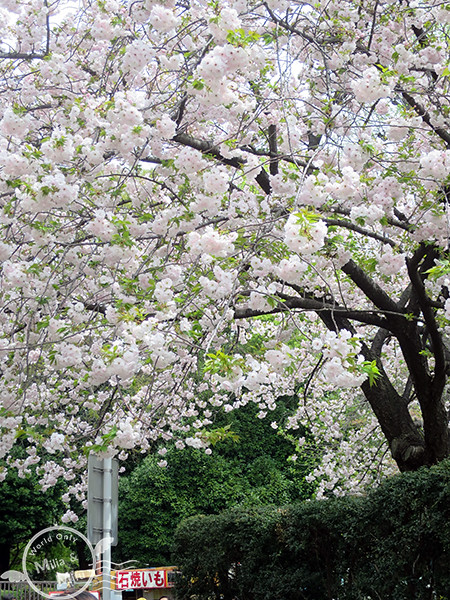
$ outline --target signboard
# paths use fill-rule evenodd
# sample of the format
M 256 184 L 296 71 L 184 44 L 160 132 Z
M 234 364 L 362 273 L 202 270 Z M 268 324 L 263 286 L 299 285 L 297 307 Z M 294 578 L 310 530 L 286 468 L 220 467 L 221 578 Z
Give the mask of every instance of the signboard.
M 73 576 L 74 574 L 74 579 L 77 580 L 88 579 L 95 576 L 95 571 L 92 569 L 88 569 L 86 570 L 78 570 L 74 571 Z
M 120 570 L 115 572 L 115 590 L 146 589 L 165 588 L 173 586 L 173 582 L 168 580 L 166 569 L 154 569 L 152 570 Z

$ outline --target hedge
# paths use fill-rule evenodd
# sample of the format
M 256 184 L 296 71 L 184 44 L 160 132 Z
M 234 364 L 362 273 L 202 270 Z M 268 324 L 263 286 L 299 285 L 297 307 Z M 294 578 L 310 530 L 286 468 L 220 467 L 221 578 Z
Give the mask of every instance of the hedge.
M 348 497 L 306 502 L 288 506 L 230 510 L 218 516 L 197 516 L 184 521 L 174 533 L 173 562 L 179 566 L 181 574 L 177 586 L 178 597 L 182 600 L 194 597 L 198 600 L 404 600 L 450 600 L 450 462 L 446 461 L 435 467 L 393 477 L 363 497 Z

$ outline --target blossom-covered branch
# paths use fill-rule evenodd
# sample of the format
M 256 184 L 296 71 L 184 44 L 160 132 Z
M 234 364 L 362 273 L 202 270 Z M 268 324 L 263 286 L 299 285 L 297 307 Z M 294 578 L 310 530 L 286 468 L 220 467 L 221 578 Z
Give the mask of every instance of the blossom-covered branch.
M 208 2 L 86 0 L 82 6 L 64 1 L 49 5 L 43 0 L 14 0 L 0 8 L 2 92 L 0 96 L 0 353 L 2 364 L 0 399 L 0 478 L 11 468 L 23 475 L 36 470 L 44 490 L 62 476 L 74 483 L 68 496 L 83 500 L 83 474 L 89 452 L 126 459 L 129 452 L 152 452 L 167 442 L 210 449 L 207 434 L 217 413 L 255 402 L 260 419 L 271 414 L 280 396 L 299 399 L 286 421 L 272 425 L 298 439 L 297 460 L 315 459 L 309 480 L 316 483 L 318 496 L 361 491 L 364 485 L 392 472 L 435 463 L 448 455 L 447 380 L 449 370 L 450 284 L 448 191 L 450 174 L 449 122 L 449 10 L 436 0 L 404 6 L 387 0 L 330 2 L 227 0 Z

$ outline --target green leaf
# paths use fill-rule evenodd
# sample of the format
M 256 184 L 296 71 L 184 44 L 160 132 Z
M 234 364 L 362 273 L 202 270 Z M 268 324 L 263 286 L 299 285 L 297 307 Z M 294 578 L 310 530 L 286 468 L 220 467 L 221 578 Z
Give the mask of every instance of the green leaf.
M 235 443 L 239 442 L 240 440 L 239 436 L 231 430 L 231 424 L 209 431 L 202 432 L 202 438 L 209 443 L 214 446 L 218 443 L 227 440 L 229 440 Z
M 100 436 L 102 441 L 101 443 L 90 446 L 89 451 L 99 452 L 103 452 L 107 450 L 111 446 L 111 442 L 114 440 L 117 435 L 118 429 L 116 425 L 114 425 L 109 432 L 105 433 Z
M 429 275 L 431 279 L 437 279 L 442 276 L 450 273 L 450 260 L 444 259 L 436 261 L 436 265 L 424 272 Z
M 376 364 L 376 360 L 371 361 L 364 361 L 361 366 L 361 371 L 368 376 L 370 388 L 371 387 L 376 384 L 376 380 L 380 377 L 380 372 Z

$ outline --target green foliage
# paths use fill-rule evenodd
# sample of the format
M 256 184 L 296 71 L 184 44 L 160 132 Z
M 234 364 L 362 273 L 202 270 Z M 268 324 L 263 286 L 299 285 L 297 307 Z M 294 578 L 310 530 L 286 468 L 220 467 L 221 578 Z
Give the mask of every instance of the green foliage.
M 214 431 L 210 434 L 213 451 L 211 455 L 206 455 L 203 450 L 188 448 L 181 450 L 171 447 L 163 458 L 167 461 L 167 468 L 158 467 L 159 457 L 149 456 L 126 476 L 121 477 L 119 495 L 119 545 L 114 551 L 114 561 L 135 559 L 140 565 L 171 564 L 170 550 L 175 529 L 182 519 L 198 514 L 217 514 L 231 507 L 250 507 L 276 503 L 281 505 L 311 496 L 312 487 L 303 480 L 311 468 L 299 461 L 294 463 L 287 460 L 295 451 L 295 443 L 279 434 L 271 428 L 270 421 L 256 419 L 257 406 L 249 405 L 231 413 L 224 414 L 222 420 L 216 421 Z M 273 414 L 274 419 L 280 420 L 287 409 L 280 401 L 280 406 Z
M 349 497 L 299 503 L 282 508 L 234 509 L 217 516 L 197 516 L 182 522 L 175 534 L 173 561 L 179 566 L 182 574 L 178 583 L 178 595 L 182 600 L 195 594 L 198 599 L 220 598 L 230 600 L 235 597 L 258 600 L 349 600 L 364 599 L 403 600 L 450 599 L 450 461 L 445 461 L 438 466 L 394 477 L 364 497 Z
M 231 425 L 229 424 L 224 427 L 217 428 L 212 430 L 206 431 L 203 433 L 202 438 L 208 441 L 210 445 L 214 446 L 219 443 L 229 439 L 235 442 L 239 442 L 240 440 L 239 436 L 231 430 Z
M 141 565 L 150 564 L 168 564 L 173 533 L 179 521 L 183 518 L 201 512 L 211 513 L 225 509 L 227 504 L 237 500 L 244 494 L 241 483 L 235 479 L 223 460 L 217 458 L 210 460 L 200 451 L 190 448 L 183 451 L 171 450 L 165 458 L 169 462 L 166 470 L 159 467 L 157 458 L 149 457 L 126 478 L 120 478 L 120 508 L 119 537 L 120 545 L 117 551 L 120 560 L 136 559 Z
M 182 598 L 194 596 L 200 599 L 213 598 L 229 600 L 235 597 L 239 590 L 245 592 L 237 597 L 253 598 L 255 589 L 259 587 L 258 577 L 264 569 L 270 570 L 273 553 L 273 545 L 276 539 L 276 512 L 271 506 L 247 509 L 237 508 L 217 516 L 209 516 L 203 515 L 186 520 L 176 532 L 175 553 L 182 566 L 182 575 L 178 583 L 178 595 Z
M 425 272 L 425 273 L 429 275 L 432 280 L 436 280 L 440 277 L 447 275 L 450 271 L 450 261 L 447 259 L 442 259 L 437 261 L 436 260 L 436 264 Z
M 87 455 L 89 451 L 98 452 L 103 452 L 107 450 L 111 442 L 117 435 L 118 429 L 116 425 L 113 425 L 110 430 L 110 431 L 106 433 L 101 435 L 102 442 L 97 444 L 93 444 L 89 449 L 85 451 Z
M 363 361 L 361 369 L 363 373 L 367 374 L 369 381 L 370 388 L 377 382 L 375 381 L 380 377 L 380 372 L 376 364 L 376 360 L 371 361 Z
M 60 499 L 62 493 L 62 484 L 57 485 L 43 492 L 38 483 L 36 476 L 31 476 L 21 479 L 14 470 L 10 470 L 0 487 L 0 566 L 6 570 L 10 568 L 20 568 L 21 551 L 32 536 L 42 529 L 53 525 L 64 511 L 64 506 Z
M 207 353 L 207 359 L 205 362 L 204 371 L 212 373 L 219 373 L 222 375 L 229 375 L 233 372 L 233 368 L 237 366 L 244 366 L 244 362 L 243 359 L 229 356 L 225 353 L 220 350 L 216 353 Z
M 244 47 L 257 41 L 258 41 L 261 36 L 256 31 L 246 30 L 242 28 L 239 28 L 235 30 L 229 30 L 227 34 L 227 38 L 228 43 L 235 46 Z

